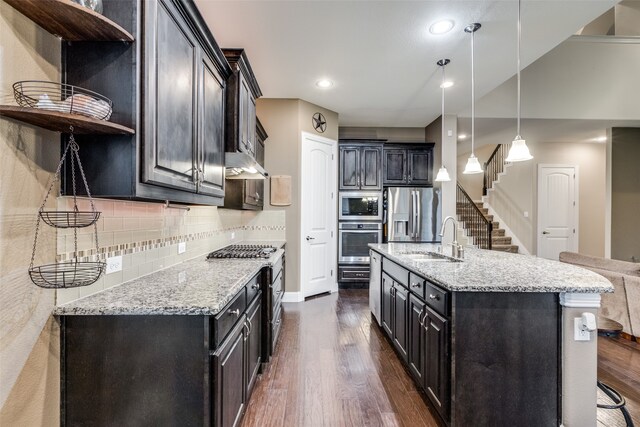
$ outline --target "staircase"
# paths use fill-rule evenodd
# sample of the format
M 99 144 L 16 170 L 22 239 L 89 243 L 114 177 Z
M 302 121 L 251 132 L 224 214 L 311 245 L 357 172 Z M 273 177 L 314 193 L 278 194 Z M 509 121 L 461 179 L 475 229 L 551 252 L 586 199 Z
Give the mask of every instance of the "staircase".
M 491 244 L 490 249 L 492 250 L 515 253 L 519 253 L 518 246 L 512 244 L 512 238 L 505 235 L 505 230 L 501 228 L 499 222 L 494 220 L 493 215 L 488 214 L 488 208 L 484 208 L 484 203 L 480 201 L 473 201 L 475 205 L 483 215 L 486 220 L 491 222 L 492 226 L 491 237 Z M 474 221 L 469 221 L 468 217 L 465 213 L 464 204 L 458 203 L 457 210 L 458 217 L 463 224 L 466 234 L 470 237 L 472 242 L 479 247 L 489 249 L 487 242 L 486 231 L 474 224 Z

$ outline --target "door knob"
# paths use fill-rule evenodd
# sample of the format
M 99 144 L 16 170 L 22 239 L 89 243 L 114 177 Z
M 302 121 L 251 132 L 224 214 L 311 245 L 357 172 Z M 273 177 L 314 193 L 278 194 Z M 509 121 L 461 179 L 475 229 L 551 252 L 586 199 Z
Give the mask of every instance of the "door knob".
M 543 231 L 542 233 L 543 235 L 550 234 L 550 232 L 548 231 Z
M 306 240 L 308 241 L 312 240 L 316 240 L 315 239 L 314 237 L 306 236 Z

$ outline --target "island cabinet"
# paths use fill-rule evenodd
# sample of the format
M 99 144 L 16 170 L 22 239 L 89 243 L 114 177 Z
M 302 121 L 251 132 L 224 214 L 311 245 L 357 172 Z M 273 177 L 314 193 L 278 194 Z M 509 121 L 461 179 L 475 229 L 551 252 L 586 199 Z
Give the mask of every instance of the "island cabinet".
M 340 140 L 339 151 L 339 190 L 344 191 L 364 190 L 371 191 L 382 190 L 382 154 L 383 144 L 378 142 L 365 140 L 358 140 L 358 142 L 351 140 Z
M 256 101 L 262 94 L 245 52 L 244 49 L 223 49 L 224 54 L 232 69 L 232 73 L 228 80 L 228 94 L 226 102 L 227 111 L 226 118 L 226 152 L 243 152 L 254 158 L 256 157 Z
M 381 327 L 399 357 L 405 364 L 428 405 L 444 424 L 451 426 L 484 425 L 488 426 L 525 425 L 529 426 L 560 425 L 559 330 L 560 313 L 557 293 L 538 293 L 449 291 L 425 277 L 417 270 L 411 268 L 418 264 L 411 261 L 406 265 L 381 254 L 382 259 L 381 290 L 382 312 Z
M 263 315 L 263 284 L 264 272 L 260 270 L 216 315 L 176 314 L 60 315 L 61 335 L 61 426 L 163 425 L 232 427 L 239 425 L 262 365 Z
M 408 145 L 407 144 L 385 144 L 384 151 L 384 161 L 383 184 L 386 186 L 428 186 L 433 184 L 433 143 Z
M 134 43 L 98 42 L 62 42 L 63 83 L 76 85 L 105 95 L 113 101 L 112 121 L 125 124 L 135 130 L 135 135 L 75 135 L 80 147 L 80 155 L 92 194 L 99 197 L 160 200 L 199 204 L 222 205 L 224 196 L 225 106 L 227 82 L 232 70 L 192 0 L 162 0 L 143 2 L 132 0 L 104 0 L 104 13 L 135 36 Z M 72 192 L 71 170 L 66 170 L 63 191 L 66 195 Z

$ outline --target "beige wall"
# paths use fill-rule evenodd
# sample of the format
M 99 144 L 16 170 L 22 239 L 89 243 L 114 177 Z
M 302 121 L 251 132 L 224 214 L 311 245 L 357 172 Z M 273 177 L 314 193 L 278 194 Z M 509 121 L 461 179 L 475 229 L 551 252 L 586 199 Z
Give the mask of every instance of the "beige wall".
M 457 167 L 457 176 L 458 182 L 474 201 L 480 201 L 482 198 L 483 178 L 483 174 L 475 174 L 467 175 L 463 174 L 467 161 L 470 155 L 470 151 L 461 149 L 461 144 L 458 144 Z M 489 158 L 495 148 L 495 145 L 486 145 L 474 148 L 474 153 L 482 166 Z
M 343 126 L 339 128 L 339 139 L 385 139 L 389 142 L 425 142 L 425 129 L 421 127 L 412 128 L 408 127 L 388 128 L 390 127 L 349 127 Z M 434 140 L 428 140 L 431 142 Z
M 637 164 L 640 159 L 640 128 L 612 128 L 611 200 L 611 257 L 620 260 L 640 262 L 640 228 L 638 224 L 638 217 L 640 210 L 640 169 Z
M 534 159 L 531 161 L 515 163 L 508 167 L 506 175 L 502 176 L 494 191 L 489 193 L 489 204 L 530 253 L 537 254 L 537 164 L 556 164 L 577 165 L 579 172 L 579 252 L 587 255 L 604 256 L 606 168 L 605 154 L 606 144 L 588 143 L 541 142 L 527 141 Z M 479 182 L 473 187 L 474 194 L 482 189 L 482 175 L 479 173 Z M 486 160 L 482 148 L 475 152 L 481 162 Z M 529 217 L 524 217 L 526 211 Z
M 272 99 L 260 98 L 257 102 L 257 114 L 268 135 L 265 145 L 265 169 L 272 175 L 291 175 L 292 187 L 292 204 L 288 206 L 270 206 L 269 201 L 269 181 L 265 186 L 266 197 L 265 210 L 280 210 L 285 212 L 286 220 L 287 260 L 286 267 L 286 292 L 299 292 L 301 288 L 299 283 L 300 265 L 300 196 L 301 152 L 301 132 L 317 133 L 312 126 L 312 115 L 316 112 L 322 112 L 327 121 L 327 129 L 322 136 L 332 139 L 338 140 L 338 114 L 331 111 L 299 99 Z
M 36 215 L 57 164 L 59 153 L 59 134 L 0 118 L 0 243 L 0 426 L 54 426 L 59 424 L 59 347 L 58 328 L 50 314 L 55 304 L 55 291 L 42 289 L 31 283 L 27 274 L 32 248 Z M 0 1 L 0 104 L 13 103 L 11 85 L 17 80 L 32 79 L 59 81 L 60 41 L 4 3 Z M 35 265 L 55 262 L 55 231 L 47 226 L 42 226 Z M 47 206 L 55 208 L 55 196 Z

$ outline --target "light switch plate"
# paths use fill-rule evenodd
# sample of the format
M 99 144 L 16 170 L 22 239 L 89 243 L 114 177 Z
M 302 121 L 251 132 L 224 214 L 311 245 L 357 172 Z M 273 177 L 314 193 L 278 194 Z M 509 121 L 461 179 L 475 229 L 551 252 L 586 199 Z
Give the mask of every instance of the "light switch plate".
M 186 242 L 179 242 L 178 247 L 178 254 L 181 254 L 185 252 L 186 250 Z
M 577 341 L 590 341 L 591 339 L 591 335 L 590 331 L 582 329 L 582 318 L 574 318 L 574 340 Z
M 447 136 L 451 137 L 452 135 L 453 137 L 453 132 L 452 130 L 448 130 L 447 132 Z
M 106 274 L 109 274 L 117 272 L 122 271 L 123 266 L 122 265 L 123 263 L 122 256 L 114 256 L 116 257 L 111 257 L 107 258 L 106 263 Z

